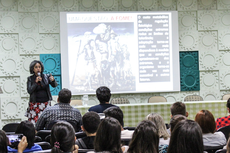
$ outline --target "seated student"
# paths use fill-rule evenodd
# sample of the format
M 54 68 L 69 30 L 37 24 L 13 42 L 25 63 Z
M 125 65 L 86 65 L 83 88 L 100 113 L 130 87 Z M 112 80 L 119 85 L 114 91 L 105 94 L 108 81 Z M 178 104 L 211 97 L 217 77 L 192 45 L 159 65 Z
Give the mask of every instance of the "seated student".
M 175 115 L 180 115 L 178 114 L 183 115 L 187 117 L 188 117 L 188 112 L 186 112 L 186 107 L 184 103 L 180 102 L 176 102 L 174 103 L 173 103 L 170 109 L 171 113 L 171 117 Z
M 146 118 L 151 121 L 155 124 L 158 130 L 158 134 L 160 138 L 159 145 L 164 144 L 169 145 L 170 136 L 167 131 L 166 126 L 163 119 L 159 114 L 155 113 L 150 113 Z
M 87 137 L 84 137 L 76 140 L 75 144 L 79 146 L 79 149 L 94 149 L 94 145 L 93 147 L 94 141 L 94 137 L 95 139 L 97 129 L 100 123 L 100 119 L 99 115 L 95 112 L 87 112 L 82 118 L 83 125 L 81 127 L 83 132 L 84 131 L 86 133 Z
M 97 130 L 97 133 L 94 142 L 94 146 L 95 152 L 100 152 L 100 153 L 105 151 L 115 153 L 122 153 L 121 143 L 121 139 L 120 136 L 121 132 L 120 123 L 114 118 L 110 117 L 106 117 L 106 118 L 102 120 Z M 94 153 L 92 150 L 91 152 L 87 152 L 90 153 Z
M 25 136 L 28 143 L 28 144 L 27 148 L 22 152 L 31 152 L 40 151 L 42 150 L 41 146 L 38 146 L 40 145 L 34 143 L 35 137 L 35 128 L 33 124 L 29 121 L 22 121 L 18 126 L 15 132 L 17 134 L 23 134 Z M 17 152 L 19 151 L 15 148 L 8 147 L 8 151 L 11 152 Z
M 217 117 L 216 124 L 216 130 L 217 130 L 222 127 L 227 126 L 229 126 L 230 124 L 230 115 L 227 116 L 218 118 Z M 227 104 L 226 105 L 228 113 L 230 113 L 230 97 L 227 101 Z
M 230 153 L 230 140 L 229 138 L 226 146 L 227 147 L 223 147 L 226 148 L 227 152 L 226 150 L 226 153 Z
M 184 120 L 188 119 L 184 116 L 182 115 L 175 115 L 171 118 L 170 123 L 170 131 L 172 132 L 177 123 L 178 123 L 183 120 Z
M 123 129 L 124 123 L 123 118 L 123 114 L 122 110 L 118 107 L 110 107 L 108 108 L 104 111 L 105 117 L 112 117 L 118 120 L 121 126 L 121 138 L 130 138 L 131 140 L 134 131 L 126 130 Z
M 4 131 L 2 130 L 0 130 L 0 153 L 7 153 L 8 151 L 8 147 L 9 141 Z M 23 152 L 26 148 L 28 145 L 27 140 L 25 136 L 23 136 L 19 144 L 18 143 L 18 148 L 17 152 L 19 153 L 23 153 Z
M 189 120 L 184 120 L 177 123 L 172 132 L 169 145 L 167 152 L 168 153 L 203 153 L 203 145 L 202 132 L 200 126 L 195 121 Z
M 202 110 L 198 112 L 195 117 L 195 121 L 199 124 L 202 130 L 203 136 L 204 147 L 205 146 L 218 146 L 225 145 L 227 140 L 226 141 L 225 135 L 221 132 L 215 132 L 216 127 L 215 120 L 213 115 L 210 111 L 206 110 Z
M 70 123 L 64 121 L 60 121 L 53 126 L 51 130 L 51 136 L 50 140 L 52 148 L 51 153 L 58 153 L 65 152 L 78 153 L 78 147 L 79 146 L 75 145 L 76 136 L 75 138 L 75 131 L 73 127 Z
M 158 131 L 156 126 L 153 122 L 148 120 L 145 120 L 141 122 L 140 123 L 136 128 L 134 132 L 131 140 L 129 146 L 128 153 L 159 153 L 159 138 Z
M 111 95 L 110 90 L 108 87 L 102 86 L 100 87 L 96 90 L 96 94 L 97 98 L 100 102 L 100 103 L 101 104 L 90 107 L 88 111 L 93 111 L 99 113 L 103 113 L 104 110 L 110 107 L 114 106 L 116 106 L 109 103 Z

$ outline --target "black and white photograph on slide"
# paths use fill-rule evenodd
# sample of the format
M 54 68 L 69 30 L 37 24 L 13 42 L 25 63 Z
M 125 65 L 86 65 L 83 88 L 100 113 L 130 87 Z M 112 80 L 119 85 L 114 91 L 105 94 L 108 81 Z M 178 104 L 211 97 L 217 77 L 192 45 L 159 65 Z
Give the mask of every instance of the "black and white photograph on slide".
M 113 89 L 114 92 L 119 91 L 136 91 L 135 78 L 135 74 L 133 71 L 131 62 L 130 57 L 132 50 L 133 41 L 131 41 L 134 36 L 134 22 L 106 22 L 104 23 L 74 23 L 68 24 L 68 48 L 74 48 L 69 54 L 69 58 L 74 59 L 75 63 L 72 63 L 72 75 L 70 75 L 70 88 L 75 91 L 79 93 L 83 93 L 87 91 L 94 93 L 96 89 L 100 86 L 107 86 Z

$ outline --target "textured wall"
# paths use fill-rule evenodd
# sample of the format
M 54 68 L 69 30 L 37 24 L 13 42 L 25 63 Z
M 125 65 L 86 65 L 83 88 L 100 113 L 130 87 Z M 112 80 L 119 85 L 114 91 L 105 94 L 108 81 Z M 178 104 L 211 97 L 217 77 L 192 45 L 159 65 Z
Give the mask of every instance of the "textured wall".
M 148 98 L 153 95 L 162 95 L 166 97 L 168 101 L 182 101 L 186 95 L 196 94 L 201 96 L 206 100 L 219 100 L 224 94 L 229 92 L 230 86 L 230 51 L 229 53 L 230 45 L 230 9 L 230 0 L 0 0 L 0 86 L 3 92 L 1 95 L 0 108 L 1 118 L 0 127 L 8 122 L 19 121 L 25 119 L 24 114 L 28 101 L 28 95 L 26 89 L 26 79 L 29 74 L 28 66 L 31 61 L 35 59 L 39 59 L 45 54 L 60 54 L 59 27 L 59 12 L 64 11 L 133 11 L 162 11 L 173 10 L 178 11 L 179 35 L 179 48 L 181 52 L 194 51 L 198 51 L 199 64 L 200 91 L 187 91 L 171 93 L 153 93 L 137 94 L 113 95 L 113 97 L 127 97 L 131 103 L 140 103 L 147 102 Z M 95 96 L 89 96 L 89 104 L 95 104 L 97 101 Z M 58 61 L 55 56 L 49 55 L 45 55 L 50 60 Z M 57 74 L 57 79 L 61 82 L 61 75 Z M 81 99 L 81 96 L 75 96 L 74 99 Z M 56 71 L 56 66 L 53 70 Z

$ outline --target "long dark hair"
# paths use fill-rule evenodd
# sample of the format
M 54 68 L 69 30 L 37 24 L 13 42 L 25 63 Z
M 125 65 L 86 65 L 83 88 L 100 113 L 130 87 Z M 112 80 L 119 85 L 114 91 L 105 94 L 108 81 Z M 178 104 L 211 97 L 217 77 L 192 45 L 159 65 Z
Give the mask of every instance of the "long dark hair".
M 121 126 L 119 122 L 114 118 L 110 117 L 106 117 L 99 125 L 96 136 L 94 142 L 94 148 L 96 152 L 109 151 L 113 153 L 122 153 L 121 146 L 121 137 L 120 139 L 121 133 Z
M 44 70 L 44 66 L 42 62 L 38 60 L 35 60 L 31 62 L 29 67 L 30 73 L 30 74 L 34 74 L 34 70 L 33 72 L 34 68 L 34 67 L 38 62 L 41 66 L 41 72 L 42 74 Z
M 8 153 L 7 147 L 8 143 L 7 141 L 8 139 L 6 136 L 5 132 L 2 130 L 0 130 L 0 153 Z
M 35 128 L 33 124 L 34 123 L 29 122 L 31 121 L 25 120 L 27 121 L 22 121 L 18 126 L 15 132 L 17 134 L 24 134 L 22 135 L 26 136 L 28 144 L 27 148 L 32 148 L 30 147 L 34 146 L 35 134 Z
M 131 140 L 129 146 L 128 153 L 158 153 L 159 151 L 159 139 L 158 130 L 156 126 L 152 121 L 148 120 L 145 120 L 141 122 L 140 123 L 136 128 L 134 132 Z
M 172 132 L 170 141 L 167 153 L 203 153 L 203 144 L 202 131 L 199 125 L 195 121 L 189 120 L 183 120 L 178 123 L 177 123 Z
M 75 131 L 71 124 L 67 122 L 63 121 L 60 121 L 53 126 L 51 130 L 51 140 L 50 138 L 51 146 L 53 147 L 51 152 L 54 153 L 69 152 L 73 151 L 73 148 L 75 144 Z

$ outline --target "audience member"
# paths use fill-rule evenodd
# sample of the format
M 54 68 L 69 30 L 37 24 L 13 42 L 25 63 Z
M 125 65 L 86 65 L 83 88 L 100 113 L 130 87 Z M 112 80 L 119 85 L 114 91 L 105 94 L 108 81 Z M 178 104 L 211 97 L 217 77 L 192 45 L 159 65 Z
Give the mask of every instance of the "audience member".
M 58 120 L 71 121 L 75 123 L 76 125 L 75 129 L 78 131 L 81 129 L 82 119 L 82 118 L 81 114 L 79 110 L 70 106 L 71 96 L 72 98 L 71 91 L 69 90 L 64 88 L 59 92 L 57 101 L 59 102 L 53 106 L 49 107 L 46 108 L 39 118 L 35 126 L 36 128 L 36 130 L 40 130 L 47 129 L 49 124 L 53 122 Z
M 229 126 L 230 124 L 230 115 L 227 116 L 218 118 L 217 117 L 216 124 L 216 130 L 217 130 L 222 127 L 227 126 Z M 230 113 L 230 97 L 227 101 L 227 104 L 226 105 L 228 113 Z
M 177 114 L 183 115 L 187 117 L 188 117 L 188 112 L 186 112 L 186 107 L 184 103 L 180 102 L 177 102 L 173 103 L 170 109 L 171 111 L 171 117 L 175 115 L 179 115 Z
M 203 153 L 203 145 L 202 132 L 200 126 L 195 121 L 189 120 L 182 120 L 184 121 L 180 121 L 174 128 L 171 135 L 170 142 L 167 152 L 168 153 Z
M 109 103 L 111 95 L 110 90 L 108 87 L 102 86 L 100 87 L 96 90 L 96 94 L 98 101 L 99 99 L 100 104 L 98 105 L 97 105 L 90 107 L 88 111 L 93 111 L 99 113 L 103 113 L 104 110 L 110 107 L 114 106 L 116 106 Z
M 0 130 L 0 153 L 7 153 L 8 152 L 7 149 L 8 144 L 8 140 L 4 131 L 2 130 Z
M 99 115 L 95 112 L 87 112 L 87 113 L 83 115 L 82 120 L 83 125 L 81 127 L 83 132 L 84 131 L 86 133 L 87 137 L 82 137 L 84 138 L 77 139 L 75 143 L 79 146 L 79 149 L 94 149 L 94 137 L 95 139 L 97 129 L 100 123 L 100 119 Z
M 34 143 L 35 137 L 35 129 L 34 124 L 29 121 L 22 121 L 18 126 L 15 132 L 17 134 L 22 134 L 27 138 L 23 138 L 23 141 L 27 141 L 28 145 L 24 151 L 22 152 L 29 152 L 40 151 L 42 150 L 41 146 L 38 146 L 40 145 Z M 11 152 L 18 152 L 17 148 L 14 148 L 8 147 L 8 151 Z
M 171 118 L 170 123 L 170 131 L 172 132 L 177 123 L 183 120 L 184 120 L 188 119 L 184 116 L 182 115 L 175 115 Z
M 170 145 L 169 144 L 169 138 L 170 136 L 167 131 L 166 126 L 163 119 L 159 114 L 155 113 L 150 113 L 146 118 L 151 121 L 155 124 L 158 130 L 158 134 L 160 139 L 159 141 L 159 145 L 164 144 Z
M 97 130 L 97 133 L 95 138 L 94 145 L 95 152 L 107 152 L 118 153 L 122 153 L 121 144 L 121 140 L 120 136 L 121 132 L 120 123 L 115 119 L 111 117 L 106 117 L 106 118 L 102 120 Z
M 226 151 L 227 149 L 226 153 L 230 153 L 230 140 L 229 138 L 226 146 Z
M 156 125 L 152 122 L 148 120 L 145 120 L 141 122 L 140 123 L 136 128 L 134 132 L 131 140 L 129 146 L 128 153 L 159 153 L 159 138 L 158 131 Z
M 8 144 L 9 146 L 9 140 L 6 135 L 4 131 L 2 130 L 0 130 L 0 153 L 8 153 L 8 146 L 9 148 Z M 17 152 L 19 153 L 23 153 L 24 149 L 25 150 L 28 145 L 27 140 L 25 136 L 23 136 L 19 144 L 18 143 L 18 148 Z
M 75 138 L 75 131 L 73 127 L 70 123 L 64 121 L 60 121 L 53 126 L 51 130 L 51 136 L 50 140 L 52 148 L 51 153 L 56 153 L 69 152 L 78 153 L 78 147 L 79 146 L 75 145 L 76 136 Z
M 221 132 L 215 132 L 216 127 L 215 122 L 215 120 L 213 115 L 210 111 L 206 110 L 202 110 L 198 112 L 195 117 L 195 121 L 199 124 L 202 130 L 203 136 L 204 147 L 205 146 L 218 146 L 225 145 L 226 143 L 226 139 L 223 133 Z
M 118 107 L 110 107 L 108 108 L 104 111 L 105 117 L 112 117 L 118 120 L 121 126 L 121 138 L 130 138 L 131 140 L 134 131 L 126 130 L 123 129 L 124 125 L 123 117 L 123 113 L 121 109 Z

